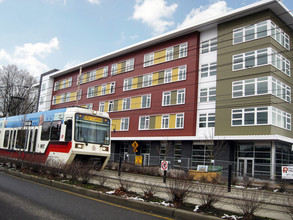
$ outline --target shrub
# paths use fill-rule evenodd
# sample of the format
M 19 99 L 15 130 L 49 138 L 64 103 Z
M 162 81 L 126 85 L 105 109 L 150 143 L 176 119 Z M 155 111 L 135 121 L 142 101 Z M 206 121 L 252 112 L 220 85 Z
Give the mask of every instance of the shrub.
M 179 207 L 183 204 L 187 197 L 190 192 L 192 185 L 191 181 L 187 179 L 181 179 L 176 178 L 168 180 L 167 189 L 167 193 L 171 202 L 173 203 L 175 207 Z
M 144 198 L 146 199 L 150 199 L 154 197 L 153 196 L 157 193 L 158 187 L 156 184 L 147 184 L 145 180 L 144 182 L 145 183 L 140 185 L 140 189 L 142 190 L 144 194 Z
M 198 184 L 196 188 L 196 191 L 198 194 L 199 199 L 201 203 L 200 209 L 203 211 L 205 211 L 214 207 L 215 204 L 220 201 L 220 200 L 224 194 L 224 189 L 222 186 L 215 184 Z

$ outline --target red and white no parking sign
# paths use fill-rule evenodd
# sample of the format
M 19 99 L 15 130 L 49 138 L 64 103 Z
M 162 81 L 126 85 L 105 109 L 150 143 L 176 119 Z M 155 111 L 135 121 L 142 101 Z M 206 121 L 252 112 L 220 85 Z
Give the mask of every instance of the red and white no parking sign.
M 168 161 L 161 161 L 161 169 L 164 170 L 168 170 Z

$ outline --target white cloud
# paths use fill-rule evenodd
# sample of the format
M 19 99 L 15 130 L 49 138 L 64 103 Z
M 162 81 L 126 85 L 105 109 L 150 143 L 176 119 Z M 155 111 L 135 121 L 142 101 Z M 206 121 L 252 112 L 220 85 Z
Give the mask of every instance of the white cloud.
M 48 70 L 49 68 L 46 64 L 41 61 L 55 50 L 59 48 L 59 42 L 57 38 L 56 37 L 51 39 L 48 43 L 38 43 L 34 44 L 30 43 L 25 44 L 22 46 L 16 46 L 14 51 L 11 55 L 3 49 L 0 50 L 0 61 L 5 61 L 9 64 L 14 64 L 18 66 L 20 68 L 25 69 L 32 74 L 32 75 L 37 76 L 44 72 Z
M 99 5 L 101 4 L 102 0 L 88 0 L 89 3 Z
M 200 6 L 200 7 L 196 9 L 192 9 L 192 11 L 187 15 L 185 19 L 181 25 L 178 25 L 178 28 L 181 28 L 186 27 L 200 23 L 221 15 L 231 10 L 233 10 L 232 9 L 228 7 L 226 1 L 219 1 L 207 6 Z
M 132 19 L 139 20 L 151 27 L 154 31 L 154 34 L 158 34 L 162 33 L 166 31 L 168 27 L 174 26 L 174 22 L 170 21 L 170 19 L 175 11 L 178 5 L 177 4 L 173 4 L 169 6 L 167 6 L 167 1 L 163 0 L 136 0 L 136 3 L 134 7 L 134 12 L 132 16 Z

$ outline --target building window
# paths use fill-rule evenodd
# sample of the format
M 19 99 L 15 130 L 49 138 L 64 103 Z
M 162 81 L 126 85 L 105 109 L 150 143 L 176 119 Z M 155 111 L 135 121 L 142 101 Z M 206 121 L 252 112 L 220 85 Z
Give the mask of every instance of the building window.
M 132 71 L 134 68 L 134 59 L 130 59 L 126 61 L 126 64 L 125 71 Z
M 53 96 L 52 105 L 55 105 L 57 103 L 57 99 L 56 96 Z
M 187 56 L 187 43 L 182 43 L 181 45 L 180 43 L 179 52 L 179 58 L 182 58 Z
M 111 70 L 111 74 L 112 76 L 117 74 L 117 62 L 116 64 L 112 64 Z
M 110 102 L 109 100 L 108 107 L 108 112 L 113 112 L 114 110 L 114 102 L 112 99 Z
M 100 102 L 99 107 L 99 111 L 101 112 L 105 112 L 105 102 Z
M 130 108 L 131 98 L 124 98 L 123 101 L 122 106 L 122 110 L 129 110 Z
M 132 82 L 133 78 L 127 78 L 129 79 L 124 79 L 124 83 L 123 90 L 126 91 L 133 89 L 132 88 Z
M 178 80 L 185 80 L 186 78 L 186 66 L 180 66 L 179 69 Z
M 203 114 L 199 114 L 199 127 L 202 128 L 211 127 L 215 127 L 215 113 L 201 113 Z
M 141 116 L 140 119 L 140 124 L 139 129 L 142 130 L 147 130 L 149 129 L 149 125 L 150 117 L 148 116 Z
M 274 23 L 270 20 L 266 20 L 261 22 L 244 27 L 236 29 L 233 30 L 233 44 L 237 44 L 269 36 L 270 36 L 288 50 L 290 49 L 290 43 L 289 45 L 290 40 L 289 35 L 288 35 Z
M 162 117 L 162 121 L 161 128 L 164 129 L 168 129 L 169 127 L 169 115 L 163 115 Z
M 184 114 L 183 113 L 180 113 L 176 114 L 176 128 L 184 128 Z
M 96 72 L 97 71 L 93 70 L 89 72 L 89 81 L 94 81 L 96 76 Z
M 103 68 L 103 78 L 106 78 L 108 75 L 108 67 L 109 66 Z
M 110 83 L 110 94 L 114 94 L 115 92 L 115 82 L 111 82 L 113 83 Z
M 94 93 L 95 87 L 89 87 L 88 90 L 87 94 L 87 98 L 89 98 L 94 97 Z
M 272 108 L 272 124 L 276 126 L 284 129 L 291 130 L 291 114 L 288 113 L 273 107 Z
M 167 69 L 166 71 L 165 69 L 164 78 L 164 83 L 168 83 L 171 82 L 172 78 L 172 69 Z
M 62 94 L 61 97 L 61 101 L 59 102 L 64 103 L 65 101 L 65 94 Z
M 184 104 L 185 102 L 185 89 L 180 89 L 182 90 L 178 90 L 177 93 L 177 104 Z
M 201 45 L 201 52 L 202 54 L 214 51 L 218 50 L 217 49 L 217 38 L 213 38 L 213 39 L 206 41 L 202 42 Z
M 101 95 L 105 95 L 107 90 L 107 84 L 103 84 L 101 90 Z
M 205 64 L 203 64 L 202 63 L 200 72 L 201 78 L 207 77 L 216 76 L 217 72 L 217 63 L 215 62 L 211 62 L 213 63 Z
M 263 77 L 257 78 L 238 81 L 233 82 L 232 85 L 232 97 L 234 98 L 252 96 L 266 94 L 270 94 L 274 95 L 279 98 L 284 100 L 287 102 L 291 102 L 291 88 L 285 84 L 278 80 L 270 76 L 268 77 Z
M 129 118 L 123 118 L 121 119 L 121 123 L 120 130 L 123 131 L 128 131 L 129 129 Z
M 286 74 L 286 75 L 290 76 L 290 61 L 281 55 L 277 53 L 274 49 L 270 48 L 266 48 L 258 50 L 254 51 L 248 52 L 242 54 L 238 54 L 233 56 L 233 71 L 256 67 L 265 65 L 270 64 Z
M 215 101 L 216 99 L 216 87 L 209 87 L 211 88 L 206 88 L 200 89 L 200 102 L 206 102 Z
M 142 85 L 143 87 L 147 87 L 152 85 L 152 74 L 146 74 L 148 75 L 143 75 L 143 81 Z
M 170 47 L 166 49 L 166 61 L 170 61 L 173 60 L 173 47 Z
M 154 64 L 154 53 L 148 53 L 150 54 L 145 54 L 144 57 L 144 67 L 146 67 L 150 66 Z
M 142 97 L 141 108 L 149 108 L 150 107 L 151 99 L 151 95 L 143 95 Z
M 168 92 L 164 92 L 163 95 L 163 106 L 166 106 L 171 105 L 171 93 L 169 90 Z

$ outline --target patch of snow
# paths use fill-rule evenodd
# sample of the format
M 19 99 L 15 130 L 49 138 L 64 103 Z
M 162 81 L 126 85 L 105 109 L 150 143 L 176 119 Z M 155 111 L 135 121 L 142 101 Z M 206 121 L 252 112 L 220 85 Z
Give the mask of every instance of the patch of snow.
M 111 191 L 105 192 L 108 194 L 114 194 L 115 190 Z
M 199 210 L 200 206 L 201 205 L 198 205 L 194 207 L 196 208 L 192 211 L 197 212 Z

